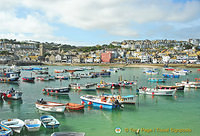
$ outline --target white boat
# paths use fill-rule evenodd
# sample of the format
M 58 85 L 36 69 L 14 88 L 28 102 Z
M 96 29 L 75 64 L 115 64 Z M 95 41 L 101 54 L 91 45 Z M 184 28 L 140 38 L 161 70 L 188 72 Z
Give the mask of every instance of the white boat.
M 187 75 L 187 72 L 183 71 L 173 71 L 172 73 L 175 75 Z
M 144 72 L 145 73 L 148 75 L 157 75 L 159 73 L 157 72 L 152 70 L 149 70 Z
M 25 123 L 25 127 L 26 127 L 28 131 L 39 131 L 41 125 L 41 121 L 38 119 L 27 119 L 23 122 Z
M 187 88 L 200 88 L 200 82 L 199 81 L 195 82 L 191 81 L 193 82 L 185 81 L 180 82 L 182 83 L 176 83 L 177 86 L 179 86 L 183 85 Z
M 41 100 L 38 100 L 35 104 L 37 109 L 38 108 L 40 110 L 51 112 L 64 112 L 65 111 L 65 107 L 66 105 L 61 103 L 46 101 L 45 102 L 42 98 Z
M 154 95 L 163 96 L 173 96 L 175 94 L 176 90 L 174 89 L 163 89 L 153 88 L 141 87 L 143 88 L 139 88 L 139 90 L 138 90 L 140 94 Z
M 119 101 L 120 103 L 125 104 L 135 104 L 136 102 L 136 96 L 134 95 L 130 95 L 124 96 L 118 95 L 106 94 L 102 94 L 102 96 L 112 97 L 113 100 L 115 100 L 115 99 Z
M 2 122 L 0 123 L 12 129 L 14 132 L 19 133 L 20 133 L 25 123 L 21 120 L 19 119 L 10 119 L 6 120 L 0 121 Z
M 45 128 L 58 128 L 60 124 L 58 120 L 57 119 L 50 115 L 44 115 L 40 117 L 40 119 L 42 123 Z
M 72 73 L 69 73 L 69 78 L 72 79 L 80 79 L 81 78 L 80 75 Z
M 16 100 L 21 99 L 23 93 L 21 91 L 17 91 L 12 88 L 11 89 L 4 92 L 3 93 L 3 98 L 6 99 L 12 99 Z
M 78 90 L 96 90 L 96 84 L 94 83 L 81 84 L 77 83 L 73 83 L 69 84 L 69 86 L 71 89 Z

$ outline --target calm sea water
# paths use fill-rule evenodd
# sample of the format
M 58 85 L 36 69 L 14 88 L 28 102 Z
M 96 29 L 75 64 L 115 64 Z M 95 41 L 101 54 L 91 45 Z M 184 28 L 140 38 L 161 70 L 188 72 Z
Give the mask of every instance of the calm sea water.
M 100 95 L 103 93 L 109 93 L 113 92 L 122 94 L 123 95 L 136 94 L 136 88 L 143 86 L 152 87 L 154 88 L 157 83 L 150 83 L 146 80 L 150 77 L 162 77 L 162 73 L 166 71 L 158 67 L 159 75 L 146 75 L 142 72 L 149 68 L 125 68 L 124 71 L 113 72 L 110 77 L 103 77 L 87 79 L 73 80 L 63 80 L 61 83 L 59 80 L 51 81 L 37 81 L 34 83 L 27 83 L 20 81 L 20 85 L 0 83 L 1 90 L 6 90 L 12 87 L 23 92 L 22 100 L 13 101 L 9 100 L 5 101 L 0 101 L 0 119 L 19 118 L 23 120 L 27 119 L 40 118 L 41 115 L 53 115 L 61 124 L 58 129 L 46 129 L 42 126 L 39 132 L 30 133 L 25 128 L 21 134 L 16 134 L 14 135 L 31 136 L 49 136 L 54 132 L 68 131 L 85 132 L 87 136 L 105 136 L 120 135 L 126 136 L 135 135 L 135 130 L 140 128 L 140 135 L 144 136 L 148 135 L 189 135 L 198 136 L 200 132 L 199 126 L 200 122 L 200 89 L 186 89 L 182 92 L 177 92 L 175 96 L 172 97 L 168 96 L 150 96 L 138 95 L 137 102 L 135 105 L 125 105 L 124 109 L 112 110 L 97 109 L 89 106 L 86 106 L 83 112 L 69 112 L 67 111 L 63 114 L 58 113 L 42 112 L 35 108 L 35 102 L 42 97 L 44 100 L 65 103 L 69 102 L 81 104 L 80 96 L 85 94 Z M 98 83 L 102 80 L 109 82 L 113 82 L 117 81 L 121 75 L 123 79 L 130 80 L 138 80 L 138 85 L 131 88 L 126 88 L 116 89 L 109 91 L 71 91 L 69 96 L 63 96 L 57 97 L 43 94 L 42 89 L 46 87 L 53 87 L 68 86 L 69 83 L 86 83 L 91 82 Z M 193 72 L 186 76 L 182 76 L 178 79 L 167 79 L 165 85 L 173 85 L 177 82 L 188 79 L 194 82 L 194 78 L 200 78 L 200 74 L 194 67 L 189 69 Z M 54 69 L 71 69 L 76 67 L 60 66 L 49 66 L 50 75 L 51 74 L 57 75 L 53 73 Z M 93 67 L 96 69 L 83 72 L 100 71 L 103 69 L 108 69 L 108 67 Z M 186 131 L 187 128 L 193 132 L 180 132 L 175 133 L 173 129 L 177 130 L 182 129 Z M 31 76 L 31 73 L 27 71 L 22 71 L 22 76 Z M 116 127 L 121 129 L 121 133 L 117 134 L 115 131 Z M 158 132 L 158 129 L 165 129 L 169 132 Z

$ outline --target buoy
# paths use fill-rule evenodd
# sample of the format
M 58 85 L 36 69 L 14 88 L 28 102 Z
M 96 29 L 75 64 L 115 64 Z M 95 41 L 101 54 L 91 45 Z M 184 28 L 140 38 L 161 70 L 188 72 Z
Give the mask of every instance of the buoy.
M 58 91 L 54 91 L 57 93 L 58 93 Z
M 47 89 L 46 91 L 48 92 L 50 90 Z
M 81 104 L 84 105 L 84 101 L 82 101 Z
M 100 86 L 97 87 L 100 88 Z
M 11 94 L 7 94 L 7 96 L 9 99 L 12 95 Z
M 45 91 L 45 89 L 41 90 L 44 91 Z
M 154 95 L 154 92 L 152 92 L 152 95 Z
M 53 92 L 53 90 L 50 91 Z
M 77 88 L 80 89 L 80 86 Z
M 100 106 L 99 106 L 101 110 L 103 107 L 101 104 Z
M 132 82 L 129 83 L 132 84 Z
M 92 103 L 93 102 L 88 102 L 88 105 L 91 105 Z

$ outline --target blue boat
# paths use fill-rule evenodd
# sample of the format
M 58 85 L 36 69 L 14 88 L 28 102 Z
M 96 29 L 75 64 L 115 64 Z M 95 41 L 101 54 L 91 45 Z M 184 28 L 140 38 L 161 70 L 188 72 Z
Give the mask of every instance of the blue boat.
M 115 100 L 111 97 L 107 96 L 99 96 L 89 95 L 85 95 L 80 97 L 82 101 L 82 104 L 90 105 L 95 107 L 99 107 L 101 109 L 103 108 L 108 109 L 123 108 L 122 104 L 117 100 Z
M 49 115 L 43 115 L 45 116 L 41 116 L 40 119 L 42 123 L 45 128 L 58 128 L 60 124 L 53 116 Z
M 153 82 L 163 82 L 163 84 L 166 80 L 167 79 L 159 78 L 148 78 L 148 81 Z
M 166 78 L 179 78 L 180 76 L 181 75 L 169 74 L 163 73 L 165 74 L 161 74 Z
M 19 74 L 16 72 L 7 72 L 0 75 L 0 82 L 4 82 L 2 83 L 7 82 L 13 82 L 18 81 L 19 77 Z
M 0 125 L 0 136 L 11 136 L 12 134 L 12 130 L 6 126 L 1 124 Z

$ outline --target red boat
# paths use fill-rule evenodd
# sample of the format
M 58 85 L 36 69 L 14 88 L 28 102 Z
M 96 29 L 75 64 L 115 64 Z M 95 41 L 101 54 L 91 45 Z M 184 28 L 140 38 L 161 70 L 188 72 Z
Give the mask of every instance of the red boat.
M 170 71 L 174 71 L 176 69 L 172 68 L 165 68 L 165 70 Z
M 67 103 L 66 105 L 66 109 L 71 110 L 80 110 L 84 109 L 84 105 L 82 105 L 74 103 Z
M 24 77 L 21 79 L 25 82 L 34 82 L 35 78 L 36 77 Z

